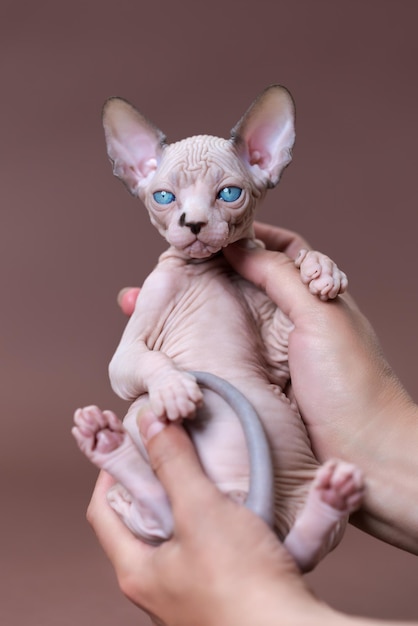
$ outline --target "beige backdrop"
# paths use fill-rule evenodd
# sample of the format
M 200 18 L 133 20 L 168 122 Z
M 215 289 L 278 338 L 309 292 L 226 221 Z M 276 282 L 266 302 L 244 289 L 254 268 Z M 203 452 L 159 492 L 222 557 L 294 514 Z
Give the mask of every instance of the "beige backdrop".
M 119 94 L 131 100 L 173 140 L 198 132 L 226 135 L 256 95 L 268 84 L 279 81 L 290 89 L 297 103 L 297 139 L 293 161 L 278 189 L 269 194 L 260 216 L 264 220 L 301 231 L 313 245 L 333 256 L 349 275 L 352 292 L 375 325 L 389 359 L 412 394 L 417 397 L 418 337 L 415 329 L 418 310 L 416 242 L 417 205 L 418 5 L 414 0 L 263 0 L 245 3 L 232 1 L 88 0 L 26 2 L 3 0 L 0 7 L 1 153 L 2 355 L 1 395 L 3 424 L 0 451 L 2 480 L 0 622 L 11 626 L 136 625 L 149 622 L 119 594 L 113 573 L 85 521 L 84 513 L 97 471 L 80 455 L 69 433 L 74 408 L 91 402 L 123 412 L 124 406 L 109 390 L 106 369 L 125 322 L 115 303 L 116 292 L 124 285 L 141 283 L 164 246 L 141 207 L 112 176 L 105 152 L 99 115 L 106 97 Z M 417 588 L 418 560 L 351 529 L 339 549 L 323 562 L 310 579 L 323 598 L 345 611 L 383 617 L 418 618 Z

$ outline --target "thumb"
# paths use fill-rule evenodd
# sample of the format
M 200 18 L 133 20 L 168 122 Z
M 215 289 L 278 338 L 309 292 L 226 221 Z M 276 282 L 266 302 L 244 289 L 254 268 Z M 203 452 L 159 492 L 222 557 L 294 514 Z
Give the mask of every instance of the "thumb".
M 302 282 L 300 275 L 293 261 L 283 253 L 264 249 L 254 245 L 251 241 L 244 240 L 230 245 L 224 249 L 224 256 L 236 272 L 266 292 L 272 301 L 295 323 L 296 318 L 305 313 L 312 313 L 313 308 L 323 305 L 316 296 L 313 296 Z
M 157 418 L 150 408 L 146 407 L 141 412 L 138 418 L 139 428 L 143 440 L 146 446 L 152 468 L 165 489 L 170 500 L 177 527 L 184 519 L 193 518 L 196 513 L 202 511 L 202 499 L 218 490 L 205 474 L 191 440 L 181 424 L 170 422 L 163 422 Z

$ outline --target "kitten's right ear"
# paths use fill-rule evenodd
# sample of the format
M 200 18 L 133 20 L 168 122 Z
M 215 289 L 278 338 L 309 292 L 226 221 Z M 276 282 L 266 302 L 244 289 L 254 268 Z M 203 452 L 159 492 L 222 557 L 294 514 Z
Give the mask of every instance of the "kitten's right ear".
M 113 165 L 113 173 L 122 180 L 132 194 L 137 195 L 139 188 L 149 182 L 158 166 L 162 153 L 165 141 L 165 136 L 161 131 L 139 113 L 132 105 L 122 98 L 113 97 L 107 100 L 103 108 L 103 121 L 108 155 Z
M 274 187 L 278 182 L 282 171 L 291 162 L 291 153 L 295 138 L 294 119 L 295 115 L 293 99 L 287 89 L 279 85 L 270 85 L 255 101 L 231 132 L 233 141 L 236 146 L 241 157 L 253 173 L 268 187 Z

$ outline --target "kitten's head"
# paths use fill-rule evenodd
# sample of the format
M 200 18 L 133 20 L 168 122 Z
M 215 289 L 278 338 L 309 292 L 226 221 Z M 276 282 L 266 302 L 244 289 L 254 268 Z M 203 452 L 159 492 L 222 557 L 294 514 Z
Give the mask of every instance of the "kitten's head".
M 291 160 L 291 151 L 294 141 L 294 108 L 291 96 L 283 87 L 272 86 L 261 94 L 233 130 L 229 140 L 205 135 L 191 137 L 172 144 L 166 144 L 164 135 L 125 100 L 112 97 L 104 106 L 103 120 L 109 157 L 113 163 L 114 172 L 125 184 L 132 194 L 141 198 L 149 212 L 152 222 L 169 243 L 189 258 L 202 259 L 212 256 L 230 243 L 251 235 L 256 203 L 268 187 L 276 186 L 282 171 Z

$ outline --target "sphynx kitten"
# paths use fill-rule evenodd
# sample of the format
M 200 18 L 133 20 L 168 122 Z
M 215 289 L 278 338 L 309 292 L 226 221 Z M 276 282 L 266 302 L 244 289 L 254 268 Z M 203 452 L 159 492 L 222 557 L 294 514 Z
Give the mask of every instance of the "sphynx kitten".
M 196 370 L 211 373 L 233 385 L 254 407 L 266 432 L 271 453 L 264 456 L 274 469 L 274 519 L 269 520 L 303 572 L 310 570 L 340 540 L 349 514 L 360 505 L 364 482 L 359 469 L 347 463 L 333 459 L 320 466 L 312 451 L 306 429 L 294 403 L 283 393 L 289 380 L 287 341 L 293 325 L 263 292 L 237 275 L 225 261 L 221 249 L 240 239 L 254 239 L 253 224 L 255 208 L 267 189 L 275 186 L 290 160 L 295 136 L 293 99 L 285 88 L 273 84 L 260 95 L 233 130 L 228 140 L 212 136 L 195 136 L 167 145 L 163 134 L 124 99 L 110 98 L 104 108 L 103 119 L 108 151 L 116 176 L 145 204 L 153 224 L 170 245 L 144 283 L 130 319 L 109 368 L 111 384 L 117 394 L 132 403 L 123 423 L 111 412 L 92 406 L 76 411 L 73 432 L 82 451 L 92 462 L 108 471 L 118 481 L 109 494 L 109 501 L 131 530 L 144 540 L 154 544 L 169 538 L 174 526 L 167 496 L 149 466 L 137 422 L 143 408 L 149 405 L 160 420 L 184 420 L 208 475 L 222 491 L 239 502 L 245 502 L 250 488 L 249 447 L 235 412 L 225 395 L 202 383 Z M 329 258 L 318 252 L 302 250 L 296 261 L 302 279 L 313 294 L 324 299 L 333 298 L 346 289 L 346 277 Z M 270 490 L 268 471 L 264 466 L 265 483 Z

